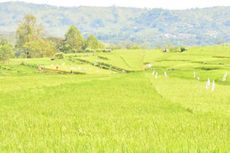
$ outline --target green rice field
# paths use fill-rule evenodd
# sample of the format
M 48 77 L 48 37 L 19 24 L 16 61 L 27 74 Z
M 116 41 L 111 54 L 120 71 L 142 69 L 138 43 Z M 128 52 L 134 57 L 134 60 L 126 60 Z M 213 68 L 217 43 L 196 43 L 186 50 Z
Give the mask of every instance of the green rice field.
M 218 46 L 192 47 L 182 53 L 164 53 L 160 50 L 115 50 L 110 53 L 86 53 L 68 54 L 62 59 L 52 60 L 48 58 L 34 59 L 12 59 L 8 62 L 0 64 L 0 153 L 7 153 L 230 153 L 230 45 L 220 45 Z M 207 87 L 207 79 L 211 84 Z

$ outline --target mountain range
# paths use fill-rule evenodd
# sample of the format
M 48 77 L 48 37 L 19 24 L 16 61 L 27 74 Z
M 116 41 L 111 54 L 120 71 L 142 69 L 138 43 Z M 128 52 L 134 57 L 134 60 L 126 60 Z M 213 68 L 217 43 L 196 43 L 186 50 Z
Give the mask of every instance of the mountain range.
M 0 4 L 0 37 L 10 37 L 14 36 L 18 25 L 25 15 L 32 14 L 37 17 L 39 23 L 44 26 L 46 37 L 64 37 L 64 35 L 70 25 L 74 25 L 79 28 L 84 36 L 86 37 L 90 34 L 95 34 L 99 40 L 110 43 L 133 43 L 140 44 L 151 47 L 156 47 L 166 45 L 206 45 L 224 43 L 230 43 L 230 7 L 217 7 L 197 9 L 177 10 L 154 9 L 128 8 L 112 6 L 110 7 L 89 7 L 85 6 L 75 7 L 58 7 L 54 6 L 33 4 L 21 2 L 5 2 Z

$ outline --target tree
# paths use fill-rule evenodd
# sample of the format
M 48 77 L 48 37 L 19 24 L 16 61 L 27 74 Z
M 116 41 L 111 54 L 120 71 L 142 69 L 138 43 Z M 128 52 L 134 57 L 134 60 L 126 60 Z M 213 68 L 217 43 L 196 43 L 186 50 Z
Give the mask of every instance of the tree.
M 87 40 L 86 43 L 86 47 L 92 49 L 103 49 L 104 47 L 104 45 L 99 41 L 97 39 L 94 35 L 90 35 Z
M 84 39 L 79 30 L 74 26 L 70 26 L 70 27 L 68 31 L 65 35 L 65 37 L 64 44 L 62 49 L 64 52 L 69 53 L 74 52 L 74 53 L 82 50 L 84 46 Z
M 62 38 L 54 37 L 50 37 L 46 39 L 54 43 L 55 47 L 58 52 L 61 52 L 63 49 L 63 44 L 64 40 Z
M 32 15 L 26 15 L 23 20 L 19 25 L 16 34 L 17 38 L 16 47 L 20 49 L 22 49 L 25 44 L 31 41 L 38 39 L 40 39 L 42 34 L 42 30 L 41 26 L 38 26 L 36 22 L 37 22 L 36 17 Z
M 8 60 L 13 54 L 13 46 L 6 41 L 2 40 L 0 43 L 0 61 L 3 61 L 4 62 Z
M 26 56 L 31 58 L 38 57 L 49 57 L 54 55 L 56 51 L 55 45 L 50 41 L 48 40 L 42 39 L 38 39 L 36 40 L 30 41 L 26 43 L 23 47 L 26 51 L 27 55 Z
M 50 56 L 54 54 L 56 52 L 54 44 L 52 42 L 42 38 L 42 33 L 43 29 L 41 26 L 37 25 L 37 20 L 35 16 L 31 15 L 26 15 L 23 20 L 19 25 L 18 29 L 17 30 L 17 39 L 16 46 L 19 50 L 20 54 L 24 54 L 27 58 L 30 57 L 39 57 Z

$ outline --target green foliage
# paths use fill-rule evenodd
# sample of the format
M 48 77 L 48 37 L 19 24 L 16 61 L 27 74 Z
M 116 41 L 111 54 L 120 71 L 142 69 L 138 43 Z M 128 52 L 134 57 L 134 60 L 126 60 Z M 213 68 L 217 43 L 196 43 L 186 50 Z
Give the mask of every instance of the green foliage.
M 13 56 L 13 46 L 6 41 L 2 40 L 0 43 L 0 61 L 6 62 L 5 61 L 9 60 L 9 58 Z
M 41 27 L 37 25 L 37 20 L 35 16 L 31 15 L 26 15 L 21 23 L 19 24 L 16 35 L 17 35 L 17 40 L 16 47 L 20 49 L 27 43 L 31 41 L 33 41 L 37 39 L 41 39 L 42 29 Z
M 184 52 L 188 50 L 184 47 L 170 47 L 169 48 L 165 48 L 164 47 L 163 52 Z
M 84 44 L 84 39 L 79 30 L 74 26 L 70 26 L 69 30 L 68 31 L 65 35 L 65 39 L 63 45 L 62 51 L 66 53 L 75 53 L 83 50 Z
M 30 41 L 26 43 L 23 47 L 27 54 L 27 57 L 32 58 L 37 57 L 35 58 L 42 57 L 50 57 L 55 54 L 56 50 L 56 49 L 53 43 L 50 41 L 43 39 L 38 39 L 36 40 Z
M 184 52 L 188 50 L 184 47 L 180 47 L 180 52 Z
M 65 41 L 61 38 L 57 37 L 50 37 L 46 39 L 49 40 L 53 42 L 57 51 L 62 51 L 63 47 L 63 42 Z
M 90 35 L 86 41 L 86 47 L 92 49 L 103 49 L 104 48 L 104 44 L 103 46 L 102 42 L 98 41 L 96 37 L 94 35 Z
M 64 59 L 64 54 L 62 53 L 56 53 L 54 56 L 55 59 Z

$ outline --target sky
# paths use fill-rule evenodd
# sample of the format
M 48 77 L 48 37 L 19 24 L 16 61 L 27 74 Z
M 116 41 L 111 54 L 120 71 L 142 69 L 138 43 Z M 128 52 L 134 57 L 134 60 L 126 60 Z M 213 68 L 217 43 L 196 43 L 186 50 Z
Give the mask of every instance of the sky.
M 176 9 L 177 9 L 200 8 L 218 6 L 230 6 L 230 0 L 11 0 L 12 1 L 22 1 L 31 3 L 44 4 L 59 6 L 71 7 L 76 6 L 119 6 L 126 7 L 155 8 Z M 10 0 L 0 0 L 0 2 L 5 2 Z

